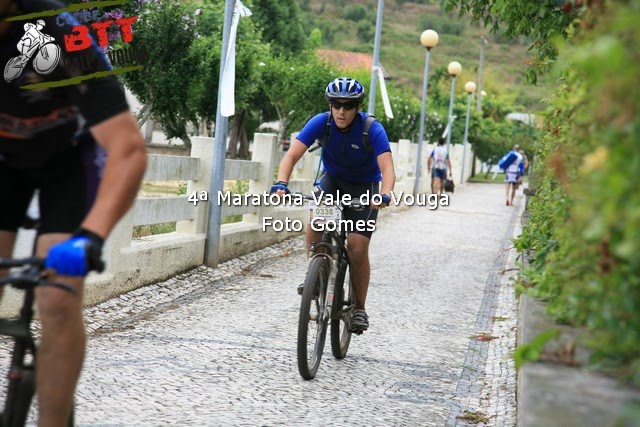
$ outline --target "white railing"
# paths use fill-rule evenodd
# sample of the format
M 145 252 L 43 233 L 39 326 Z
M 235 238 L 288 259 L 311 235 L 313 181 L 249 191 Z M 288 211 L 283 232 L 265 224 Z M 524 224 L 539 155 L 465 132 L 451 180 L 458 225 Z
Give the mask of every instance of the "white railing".
M 105 246 L 104 256 L 107 266 L 105 273 L 92 275 L 86 280 L 85 305 L 93 305 L 117 295 L 169 277 L 203 263 L 209 203 L 218 203 L 218 195 L 208 194 L 209 202 L 190 203 L 187 199 L 189 194 L 209 191 L 212 171 L 213 138 L 195 137 L 192 141 L 191 157 L 178 156 L 150 155 L 145 180 L 152 181 L 188 181 L 187 194 L 160 198 L 139 198 L 127 215 L 123 217 L 112 232 Z M 263 231 L 262 218 L 305 220 L 308 212 L 303 207 L 257 206 L 252 205 L 230 206 L 223 206 L 223 216 L 243 215 L 242 222 L 221 225 L 220 260 L 227 260 L 283 240 L 297 233 L 277 232 L 270 229 Z M 277 151 L 277 136 L 273 134 L 255 134 L 251 161 L 225 160 L 225 180 L 249 180 L 249 194 L 261 194 L 268 191 L 275 177 L 274 173 L 284 153 Z M 391 144 L 397 178 L 395 192 L 413 193 L 417 146 L 407 139 Z M 294 169 L 290 183 L 291 191 L 310 192 L 320 159 L 320 150 L 311 154 L 307 153 Z M 132 239 L 134 226 L 176 222 L 176 232 Z M 15 292 L 7 292 L 0 308 L 0 316 L 15 313 L 19 302 Z M 429 192 L 429 181 L 426 161 L 434 146 L 425 142 L 420 193 Z M 459 177 L 462 155 L 462 145 L 451 145 L 451 159 L 455 177 Z M 470 147 L 465 170 L 470 172 L 472 153 Z M 31 245 L 23 242 L 22 247 Z

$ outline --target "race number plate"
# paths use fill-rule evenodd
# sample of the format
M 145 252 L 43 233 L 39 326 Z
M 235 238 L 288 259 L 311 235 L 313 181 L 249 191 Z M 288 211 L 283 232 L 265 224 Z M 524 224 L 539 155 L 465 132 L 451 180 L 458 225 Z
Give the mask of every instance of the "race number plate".
M 315 223 L 339 222 L 341 218 L 341 211 L 338 207 L 333 205 L 317 204 L 312 200 L 309 205 L 310 209 L 310 221 L 315 219 Z

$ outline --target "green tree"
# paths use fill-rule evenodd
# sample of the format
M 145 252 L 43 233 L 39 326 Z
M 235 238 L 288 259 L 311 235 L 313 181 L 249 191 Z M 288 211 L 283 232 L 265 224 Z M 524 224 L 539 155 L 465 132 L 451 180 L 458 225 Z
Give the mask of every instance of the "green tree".
M 145 110 L 161 124 L 168 138 L 181 138 L 188 147 L 190 143 L 186 125 L 193 123 L 197 129 L 204 123 L 205 134 L 215 119 L 217 107 L 217 98 L 221 49 L 222 15 L 224 0 L 216 0 L 199 5 L 190 2 L 184 3 L 159 0 L 158 1 L 135 5 L 140 8 L 140 18 L 135 29 L 134 43 L 148 51 L 149 55 L 142 71 L 122 75 L 125 83 L 145 106 Z M 230 120 L 231 155 L 235 157 L 239 142 L 241 155 L 248 156 L 248 142 L 244 125 L 253 106 L 253 100 L 260 87 L 260 60 L 269 57 L 268 47 L 261 42 L 259 33 L 250 19 L 243 18 L 239 22 L 236 46 L 236 114 Z
M 280 124 L 280 137 L 286 136 L 290 129 L 299 129 L 313 115 L 325 110 L 327 103 L 324 96 L 324 89 L 328 82 L 335 78 L 336 74 L 332 67 L 320 60 L 312 52 L 308 52 L 300 57 L 288 58 L 281 56 L 277 56 L 268 61 L 263 68 L 263 80 L 269 83 L 264 85 L 263 90 L 268 100 L 275 108 Z
M 146 49 L 149 55 L 147 60 L 140 71 L 123 74 L 124 82 L 143 104 L 153 118 L 161 124 L 168 138 L 181 138 L 187 146 L 191 143 L 186 128 L 188 121 L 197 122 L 197 112 L 187 95 L 194 81 L 194 76 L 199 74 L 200 61 L 193 56 L 192 46 L 197 37 L 195 9 L 194 5 L 161 0 L 142 5 L 141 17 L 136 24 L 135 35 L 132 45 Z
M 253 121 L 258 116 L 261 104 L 256 100 L 260 100 L 259 92 L 262 85 L 261 65 L 271 57 L 268 46 L 261 42 L 261 35 L 254 22 L 251 18 L 243 18 L 239 20 L 236 44 L 236 76 L 235 91 L 236 113 L 230 118 L 229 131 L 229 140 L 227 156 L 231 158 L 248 158 L 248 134 L 246 124 Z M 193 49 L 199 52 L 194 56 L 199 58 L 201 67 L 197 68 L 202 72 L 195 79 L 190 91 L 190 97 L 200 118 L 209 124 L 214 121 L 217 108 L 217 97 L 220 56 L 222 25 L 221 11 L 224 5 L 224 0 L 214 0 L 202 6 L 202 17 L 201 22 L 207 23 L 200 27 L 201 33 L 210 40 L 217 40 L 213 44 L 208 42 L 194 43 Z
M 271 43 L 273 52 L 277 54 L 298 54 L 302 52 L 304 48 L 306 39 L 300 17 L 300 11 L 297 1 L 293 0 L 253 0 L 252 17 L 255 21 L 262 32 L 262 37 L 265 42 Z
M 558 54 L 553 42 L 556 37 L 566 38 L 571 24 L 576 18 L 579 9 L 573 5 L 581 6 L 584 0 L 543 0 L 539 1 L 521 0 L 446 0 L 446 10 L 458 9 L 460 15 L 471 14 L 475 23 L 479 22 L 491 28 L 492 32 L 501 33 L 508 37 L 526 36 L 534 39 L 531 48 L 537 50 L 538 60 L 526 75 L 531 81 L 535 82 L 538 71 L 545 71 Z M 599 3 L 598 0 L 591 3 Z

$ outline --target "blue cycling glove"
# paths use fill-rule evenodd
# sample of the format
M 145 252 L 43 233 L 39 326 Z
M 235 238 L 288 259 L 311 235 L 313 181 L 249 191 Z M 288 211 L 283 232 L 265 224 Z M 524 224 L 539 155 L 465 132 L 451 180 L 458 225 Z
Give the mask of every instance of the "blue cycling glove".
M 270 193 L 274 193 L 278 191 L 279 190 L 281 190 L 285 192 L 285 194 L 290 194 L 291 192 L 288 187 L 288 183 L 287 183 L 283 181 L 277 181 L 271 188 Z
M 89 271 L 103 272 L 104 268 L 104 263 L 101 258 L 104 239 L 90 231 L 82 228 L 69 239 L 56 245 L 50 249 L 45 262 L 45 267 L 55 270 L 58 275 L 75 276 L 86 276 Z
M 390 206 L 391 202 L 391 198 L 389 195 L 385 194 L 381 194 L 381 197 L 382 203 L 386 205 L 386 206 Z

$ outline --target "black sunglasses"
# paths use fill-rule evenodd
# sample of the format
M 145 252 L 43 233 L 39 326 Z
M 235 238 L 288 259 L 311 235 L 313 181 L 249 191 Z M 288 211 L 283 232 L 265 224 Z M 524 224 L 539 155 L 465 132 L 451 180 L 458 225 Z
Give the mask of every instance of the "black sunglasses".
M 358 104 L 356 101 L 344 102 L 335 101 L 331 101 L 330 104 L 334 109 L 338 110 L 341 108 L 343 108 L 348 111 L 352 110 L 356 108 Z

